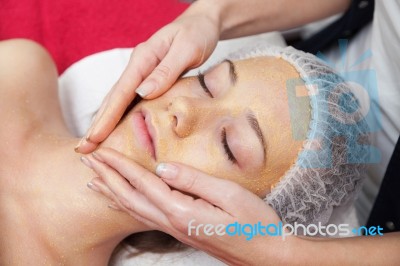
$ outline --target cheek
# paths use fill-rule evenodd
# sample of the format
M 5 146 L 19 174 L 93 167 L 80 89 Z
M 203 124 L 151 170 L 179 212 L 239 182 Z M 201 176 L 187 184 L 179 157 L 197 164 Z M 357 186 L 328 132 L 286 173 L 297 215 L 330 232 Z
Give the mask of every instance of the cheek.
M 230 162 L 228 162 L 217 143 L 209 132 L 199 133 L 183 139 L 165 139 L 161 141 L 158 162 L 166 161 L 182 163 L 200 170 L 208 174 L 219 178 L 232 179 L 238 178 L 238 173 L 235 173 L 230 166 Z
M 212 141 L 212 137 L 203 132 L 202 134 L 197 134 L 188 138 L 182 139 L 178 139 L 174 141 L 170 139 L 161 140 L 158 162 L 176 162 L 188 165 L 214 177 L 229 180 L 235 182 L 259 196 L 262 197 L 268 192 L 271 185 L 269 181 L 265 176 L 261 177 L 259 171 L 252 179 L 251 174 L 245 176 L 230 163 L 227 159 L 216 141 Z
M 191 77 L 190 78 L 186 78 L 178 80 L 169 90 L 160 97 L 158 98 L 165 98 L 172 99 L 176 97 L 183 96 L 192 97 L 199 91 L 200 91 L 197 86 L 197 81 L 195 78 Z
M 268 171 L 262 170 L 253 170 L 255 171 L 245 173 L 241 172 L 232 172 L 226 176 L 224 178 L 232 181 L 240 185 L 246 189 L 260 197 L 264 197 L 270 190 L 272 184 L 273 185 L 272 178 Z

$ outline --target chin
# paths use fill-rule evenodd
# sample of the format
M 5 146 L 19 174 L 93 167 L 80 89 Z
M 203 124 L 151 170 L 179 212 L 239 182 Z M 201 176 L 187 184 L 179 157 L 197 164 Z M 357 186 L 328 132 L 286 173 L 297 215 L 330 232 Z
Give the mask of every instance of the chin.
M 154 161 L 154 159 L 152 159 L 150 154 L 144 153 L 140 154 L 134 154 L 131 156 L 127 156 L 131 159 L 140 165 L 153 173 L 155 173 L 155 169 L 157 165 L 157 162 Z
M 113 149 L 123 154 L 130 159 L 134 161 L 148 170 L 154 173 L 157 163 L 152 157 L 150 153 L 146 151 L 141 150 L 136 144 L 134 139 L 131 134 L 123 132 L 129 132 L 118 126 L 114 131 L 101 145 L 101 147 L 105 147 Z

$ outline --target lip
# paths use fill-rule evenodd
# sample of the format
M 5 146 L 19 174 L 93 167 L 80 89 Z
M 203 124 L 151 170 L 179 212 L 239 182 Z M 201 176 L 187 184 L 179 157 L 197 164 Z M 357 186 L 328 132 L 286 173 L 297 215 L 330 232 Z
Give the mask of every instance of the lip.
M 154 160 L 156 159 L 156 155 L 154 141 L 153 143 L 154 129 L 150 122 L 150 116 L 144 112 L 138 112 L 133 114 L 132 118 L 133 126 L 134 128 L 133 133 L 141 146 L 151 155 Z

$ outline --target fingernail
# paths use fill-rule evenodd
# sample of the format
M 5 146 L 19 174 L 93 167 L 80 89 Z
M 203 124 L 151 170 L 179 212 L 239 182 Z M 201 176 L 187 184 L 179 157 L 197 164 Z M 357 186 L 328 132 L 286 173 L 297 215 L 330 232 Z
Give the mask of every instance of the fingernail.
M 108 206 L 108 208 L 116 210 L 120 210 L 118 206 L 114 203 L 110 203 Z
M 85 140 L 89 142 L 90 140 L 91 134 L 93 130 L 93 127 L 91 127 L 88 131 L 85 137 Z
M 100 192 L 99 188 L 91 182 L 88 182 L 87 185 L 87 187 L 97 192 Z
M 78 154 L 79 150 L 79 149 L 83 141 L 83 139 L 81 139 L 74 149 L 76 153 L 77 152 Z
M 178 169 L 175 165 L 163 163 L 162 163 L 158 165 L 156 169 L 156 174 L 161 177 L 165 179 L 172 179 L 176 177 L 178 173 Z
M 92 152 L 92 156 L 97 160 L 101 162 L 103 162 L 103 160 L 100 155 L 96 152 Z
M 85 157 L 81 156 L 80 159 L 83 164 L 90 168 L 92 168 L 91 162 Z
M 142 85 L 138 88 L 136 89 L 136 93 L 138 94 L 143 98 L 150 94 L 154 91 L 155 87 L 153 83 L 152 82 L 148 82 Z

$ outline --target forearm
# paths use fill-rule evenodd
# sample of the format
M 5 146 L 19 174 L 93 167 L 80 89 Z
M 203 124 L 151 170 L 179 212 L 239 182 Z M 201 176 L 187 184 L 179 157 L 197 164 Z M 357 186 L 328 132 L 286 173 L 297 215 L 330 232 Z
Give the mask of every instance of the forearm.
M 219 25 L 220 33 L 220 39 L 227 39 L 271 31 L 288 29 L 296 27 L 343 12 L 347 9 L 351 1 L 347 0 L 328 1 L 310 0 L 299 1 L 295 0 L 250 0 L 246 1 L 240 0 L 198 0 L 183 14 L 204 14 L 210 17 L 213 21 Z
M 305 265 L 376 265 L 395 265 L 399 263 L 400 259 L 400 232 L 390 233 L 381 236 L 368 236 L 344 238 L 325 239 L 307 238 L 298 238 L 295 245 L 292 245 L 292 254 L 288 260 L 294 262 L 298 262 Z

